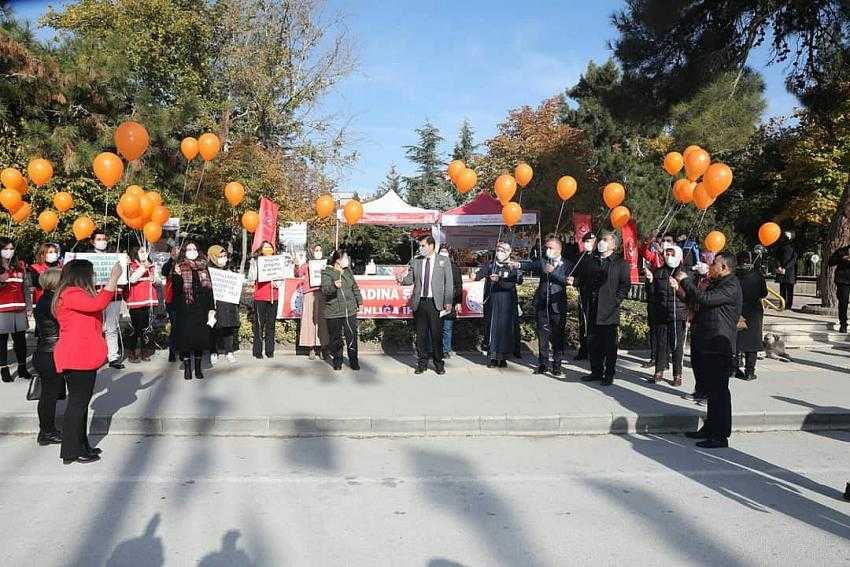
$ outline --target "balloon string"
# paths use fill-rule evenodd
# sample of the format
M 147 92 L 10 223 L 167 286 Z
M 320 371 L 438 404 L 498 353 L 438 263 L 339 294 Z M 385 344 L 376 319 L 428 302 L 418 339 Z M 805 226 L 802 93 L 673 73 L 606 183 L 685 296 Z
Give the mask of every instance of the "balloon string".
M 565 206 L 566 202 L 566 201 L 562 200 L 562 203 L 558 217 L 557 223 L 556 224 L 555 233 L 557 234 L 559 233 L 561 221 Z
M 204 161 L 198 183 L 192 202 L 197 203 L 199 192 L 204 178 L 204 174 L 207 166 L 208 161 Z M 191 225 L 191 219 L 186 225 L 184 229 L 184 235 L 180 242 L 180 247 L 189 235 L 188 229 Z M 181 213 L 183 212 L 181 208 Z
M 187 161 L 187 165 L 184 174 L 184 182 L 182 191 L 180 205 L 181 203 L 181 213 L 182 211 L 182 206 L 185 201 L 185 196 L 186 188 L 188 184 L 188 174 L 192 161 Z

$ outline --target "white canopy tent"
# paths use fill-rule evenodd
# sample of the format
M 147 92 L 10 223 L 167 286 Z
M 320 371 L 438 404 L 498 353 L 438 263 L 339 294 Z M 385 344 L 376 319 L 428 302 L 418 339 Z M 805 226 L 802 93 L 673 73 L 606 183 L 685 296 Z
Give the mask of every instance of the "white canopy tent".
M 408 204 L 395 191 L 389 191 L 378 199 L 363 203 L 363 215 L 357 224 L 398 226 L 421 225 L 431 225 L 439 223 L 440 211 L 414 207 Z M 337 214 L 338 220 L 344 221 L 343 209 L 338 209 Z

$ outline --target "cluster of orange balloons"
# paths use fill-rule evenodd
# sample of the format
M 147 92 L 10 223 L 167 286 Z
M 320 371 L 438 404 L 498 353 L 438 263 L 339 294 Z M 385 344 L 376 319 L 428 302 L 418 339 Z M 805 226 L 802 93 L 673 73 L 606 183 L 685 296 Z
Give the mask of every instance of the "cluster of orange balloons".
M 684 167 L 685 173 L 685 178 L 677 179 L 673 186 L 673 196 L 681 204 L 693 203 L 699 210 L 705 210 L 713 204 L 716 198 L 727 190 L 731 185 L 733 178 L 732 170 L 726 164 L 719 162 L 711 163 L 711 158 L 709 153 L 697 145 L 690 145 L 683 153 L 675 152 L 670 152 L 665 156 L 662 167 L 670 176 L 676 176 Z
M 204 133 L 199 138 L 187 137 L 182 140 L 180 146 L 181 152 L 187 161 L 192 161 L 199 153 L 205 162 L 210 161 L 216 157 L 221 147 L 221 143 L 219 137 L 212 133 Z
M 134 230 L 142 230 L 146 240 L 151 243 L 159 241 L 162 235 L 162 226 L 170 219 L 170 211 L 162 202 L 160 194 L 155 191 L 146 191 L 138 185 L 130 185 L 118 201 L 117 212 L 122 221 L 130 228 Z
M 602 192 L 603 200 L 610 211 L 610 220 L 613 227 L 619 229 L 626 225 L 631 218 L 630 210 L 622 204 L 625 198 L 625 189 L 623 185 L 617 182 L 607 183 Z
M 0 203 L 9 213 L 14 222 L 21 223 L 28 219 L 32 213 L 32 206 L 22 199 L 28 191 L 28 183 L 26 178 L 17 168 L 8 167 L 0 171 Z M 39 187 L 49 182 L 53 175 L 53 166 L 48 160 L 41 158 L 35 158 L 28 163 L 27 171 L 32 181 Z
M 454 160 L 449 163 L 447 172 L 450 179 L 460 193 L 466 193 L 474 188 L 478 181 L 476 172 L 467 166 L 462 160 Z

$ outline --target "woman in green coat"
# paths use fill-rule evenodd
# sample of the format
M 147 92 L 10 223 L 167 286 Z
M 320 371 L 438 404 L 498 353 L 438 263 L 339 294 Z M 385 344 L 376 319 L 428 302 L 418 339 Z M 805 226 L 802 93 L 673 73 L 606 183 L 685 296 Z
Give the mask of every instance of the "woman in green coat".
M 341 248 L 334 251 L 328 264 L 322 272 L 321 283 L 321 290 L 325 298 L 324 316 L 326 320 L 330 339 L 329 349 L 332 357 L 334 370 L 342 369 L 342 344 L 344 335 L 350 367 L 354 370 L 359 370 L 358 355 L 357 313 L 362 302 L 362 296 L 350 267 L 350 260 L 346 250 Z

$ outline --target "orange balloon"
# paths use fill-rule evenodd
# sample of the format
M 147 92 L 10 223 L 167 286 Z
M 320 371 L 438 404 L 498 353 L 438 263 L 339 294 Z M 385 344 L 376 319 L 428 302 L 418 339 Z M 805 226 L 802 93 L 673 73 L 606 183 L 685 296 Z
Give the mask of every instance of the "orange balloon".
M 611 223 L 614 228 L 619 229 L 626 225 L 631 218 L 630 211 L 626 206 L 616 206 L 611 210 L 610 217 Z
M 720 252 L 725 247 L 726 241 L 725 235 L 721 232 L 716 230 L 708 233 L 704 240 L 704 247 L 711 252 L 716 253 Z
M 15 168 L 4 168 L 0 174 L 0 182 L 8 189 L 19 191 L 20 186 L 27 184 L 21 173 Z
M 241 218 L 242 225 L 245 230 L 251 233 L 255 231 L 259 224 L 260 219 L 259 214 L 255 211 L 250 211 L 244 212 Z
M 47 159 L 37 158 L 30 161 L 27 168 L 28 175 L 35 185 L 40 187 L 50 181 L 53 175 L 53 169 L 52 165 Z
M 147 221 L 150 219 L 154 209 L 158 206 L 154 198 L 147 194 L 146 194 L 139 199 L 141 211 L 140 216 Z
M 151 221 L 161 226 L 169 220 L 170 216 L 170 210 L 166 207 L 162 205 L 156 206 L 151 216 Z
M 336 204 L 334 199 L 331 195 L 323 194 L 316 199 L 315 206 L 316 213 L 319 218 L 326 218 L 332 214 L 336 208 Z
M 697 149 L 689 153 L 685 159 L 685 168 L 686 176 L 690 181 L 695 181 L 706 172 L 710 164 L 710 156 L 704 149 Z
M 508 203 L 515 194 L 517 185 L 516 180 L 510 174 L 501 174 L 496 180 L 494 184 L 494 190 L 500 202 L 504 205 Z
M 519 163 L 515 168 L 514 174 L 516 181 L 520 187 L 525 188 L 532 179 L 533 177 L 533 170 L 528 164 L 524 163 Z
M 570 176 L 562 176 L 557 183 L 557 192 L 559 196 L 563 201 L 567 201 L 574 196 L 577 190 L 577 184 L 575 179 Z
M 707 192 L 712 198 L 716 198 L 727 190 L 731 185 L 733 178 L 732 170 L 725 164 L 718 162 L 709 166 L 703 177 Z
M 21 176 L 18 181 L 18 185 L 17 185 L 16 189 L 21 195 L 25 195 L 28 191 L 27 179 L 23 176 Z
M 504 224 L 509 227 L 513 227 L 521 219 L 523 212 L 521 206 L 515 202 L 508 202 L 503 207 L 502 213 Z
M 453 182 L 457 183 L 457 177 L 463 172 L 466 167 L 465 163 L 461 160 L 454 160 L 449 163 L 447 171 L 449 177 Z
M 776 242 L 781 235 L 781 228 L 777 223 L 771 222 L 766 222 L 759 228 L 758 235 L 760 243 L 764 246 L 769 246 Z
M 143 188 L 137 185 L 129 185 L 125 191 L 125 194 L 131 194 L 135 195 L 140 197 L 146 194 Z
M 682 153 L 683 158 L 687 158 L 687 157 L 691 152 L 702 149 L 700 146 L 696 145 L 689 145 Z
M 673 186 L 673 195 L 677 202 L 684 204 L 690 203 L 694 197 L 694 191 L 696 187 L 696 183 L 685 179 L 678 179 Z
M 68 192 L 57 192 L 53 198 L 53 203 L 56 208 L 59 212 L 63 213 L 67 211 L 72 208 L 74 203 L 72 195 Z
M 25 202 L 11 215 L 13 221 L 17 223 L 22 223 L 31 215 L 32 211 L 32 207 L 29 203 Z
M 359 221 L 363 214 L 363 208 L 360 202 L 356 200 L 351 200 L 346 203 L 343 212 L 344 216 L 348 224 L 355 224 Z
M 220 141 L 217 135 L 210 133 L 204 133 L 198 140 L 198 148 L 201 155 L 205 161 L 209 161 L 215 158 L 219 151 L 221 146 Z
M 22 201 L 21 194 L 16 190 L 7 188 L 0 191 L 0 204 L 9 211 L 16 210 L 20 205 Z
M 663 166 L 664 170 L 670 175 L 673 176 L 679 173 L 684 164 L 684 160 L 683 155 L 675 151 L 667 153 L 664 159 Z
M 141 213 L 141 199 L 135 194 L 126 193 L 119 199 L 119 206 L 121 209 L 122 214 L 129 218 L 133 218 L 138 217 Z
M 119 181 L 124 171 L 124 165 L 122 160 L 116 155 L 110 152 L 104 152 L 97 155 L 93 161 L 93 168 L 96 176 L 105 187 L 111 188 Z
M 91 218 L 85 215 L 77 218 L 73 224 L 73 233 L 78 241 L 89 238 L 95 229 L 95 225 Z
M 704 184 L 699 182 L 693 192 L 693 202 L 696 207 L 701 210 L 705 210 L 713 204 L 715 200 L 708 194 Z
M 199 151 L 198 140 L 193 137 L 185 137 L 181 142 L 180 148 L 181 152 L 186 160 L 191 161 L 198 155 Z
M 136 230 L 141 230 L 146 223 L 146 221 L 141 214 L 134 217 L 130 217 L 125 214 L 119 201 L 119 203 L 117 207 L 117 211 L 119 216 L 129 228 Z
M 624 201 L 625 195 L 625 190 L 622 184 L 618 183 L 608 183 L 603 190 L 603 199 L 608 208 L 612 209 L 620 205 Z
M 154 202 L 155 206 L 158 206 L 162 204 L 162 199 L 160 193 L 156 191 L 149 191 L 145 194 Z
M 146 240 L 150 243 L 155 243 L 159 241 L 162 235 L 162 226 L 154 221 L 150 221 L 145 224 L 143 228 L 143 233 Z
M 234 181 L 226 184 L 224 190 L 225 197 L 229 204 L 233 207 L 237 206 L 243 199 L 245 194 L 245 188 L 239 183 Z
M 48 209 L 40 213 L 37 220 L 40 227 L 44 232 L 49 233 L 54 231 L 58 225 L 59 221 L 59 216 L 53 211 Z
M 114 138 L 117 149 L 120 154 L 129 161 L 135 160 L 142 156 L 148 147 L 150 140 L 148 133 L 143 125 L 134 121 L 125 121 L 118 126 L 114 134 Z
M 465 193 L 474 188 L 478 181 L 477 175 L 475 171 L 469 168 L 465 168 L 458 176 L 456 180 L 456 186 L 459 192 Z

